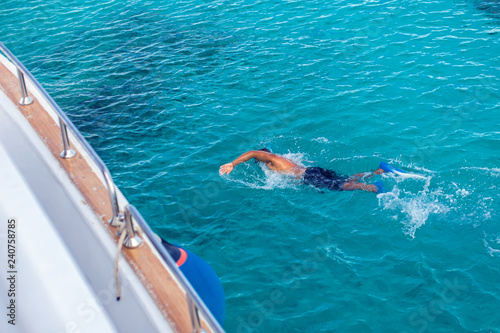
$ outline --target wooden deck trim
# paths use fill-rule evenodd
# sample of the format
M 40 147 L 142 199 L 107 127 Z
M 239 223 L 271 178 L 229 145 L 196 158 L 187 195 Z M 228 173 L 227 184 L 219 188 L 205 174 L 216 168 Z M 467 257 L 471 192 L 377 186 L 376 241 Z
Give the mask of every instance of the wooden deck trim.
M 117 244 L 116 228 L 110 226 L 108 222 L 112 216 L 112 210 L 106 186 L 94 172 L 81 153 L 77 149 L 75 144 L 71 143 L 72 148 L 77 152 L 76 156 L 70 159 L 63 159 L 59 156 L 63 149 L 59 126 L 38 101 L 30 94 L 34 100 L 33 104 L 26 106 L 19 105 L 21 94 L 17 77 L 12 74 L 10 70 L 0 63 L 0 88 L 13 102 L 35 130 L 48 149 L 64 170 L 95 213 L 100 219 L 102 226 Z M 176 332 L 191 332 L 192 330 L 187 302 L 185 294 L 158 256 L 156 250 L 151 248 L 148 243 L 143 242 L 140 247 L 133 249 L 123 248 L 122 252 L 127 262 L 133 270 L 165 318 Z M 205 330 L 210 331 L 201 316 L 202 325 Z

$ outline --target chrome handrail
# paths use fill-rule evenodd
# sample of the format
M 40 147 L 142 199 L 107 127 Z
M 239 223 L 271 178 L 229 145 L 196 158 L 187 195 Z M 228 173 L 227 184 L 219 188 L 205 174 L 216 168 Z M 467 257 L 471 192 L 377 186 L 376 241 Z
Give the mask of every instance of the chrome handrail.
M 184 275 L 180 271 L 176 264 L 161 242 L 159 238 L 151 229 L 139 212 L 133 205 L 130 204 L 125 207 L 125 211 L 128 211 L 136 222 L 147 236 L 173 274 L 186 292 L 186 295 L 191 321 L 193 328 L 193 332 L 205 332 L 201 328 L 198 311 L 201 311 L 205 318 L 210 329 L 214 332 L 223 333 L 224 331 L 220 325 L 208 309 L 194 289 Z
M 85 149 L 99 168 L 103 175 L 110 199 L 111 203 L 113 216 L 109 222 L 110 224 L 114 226 L 118 225 L 120 217 L 119 209 L 115 185 L 114 184 L 110 172 L 104 163 L 71 121 L 52 98 L 35 78 L 15 56 L 0 42 L 0 49 L 16 67 L 18 71 L 23 99 L 27 98 L 27 91 L 25 85 L 23 88 L 24 76 L 26 76 L 37 89 L 58 115 L 59 119 L 64 150 L 61 154 L 62 158 L 72 158 L 76 153 L 71 149 L 70 142 L 68 137 L 67 128 L 69 128 L 78 141 Z

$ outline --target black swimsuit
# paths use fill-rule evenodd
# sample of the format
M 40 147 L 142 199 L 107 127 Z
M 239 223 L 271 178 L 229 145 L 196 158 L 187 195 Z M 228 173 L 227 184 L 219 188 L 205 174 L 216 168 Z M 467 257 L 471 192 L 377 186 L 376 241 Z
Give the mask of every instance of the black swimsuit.
M 318 167 L 310 167 L 306 169 L 303 177 L 305 182 L 318 188 L 327 188 L 333 190 L 337 190 L 341 191 L 343 184 L 349 180 L 347 176 L 338 175 L 335 171 L 322 168 Z

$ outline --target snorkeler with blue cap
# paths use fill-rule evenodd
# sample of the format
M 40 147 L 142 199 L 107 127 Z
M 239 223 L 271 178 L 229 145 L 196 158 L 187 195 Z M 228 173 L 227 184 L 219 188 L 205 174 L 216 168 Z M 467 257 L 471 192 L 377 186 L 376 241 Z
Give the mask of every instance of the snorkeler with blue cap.
M 233 170 L 236 165 L 246 162 L 253 158 L 258 161 L 266 164 L 271 170 L 290 175 L 303 179 L 305 183 L 309 184 L 317 188 L 324 188 L 333 190 L 344 191 L 362 190 L 377 193 L 384 193 L 386 192 L 381 181 L 376 182 L 373 184 L 367 184 L 359 182 L 359 180 L 365 178 L 390 172 L 398 172 L 403 173 L 405 172 L 385 162 L 381 163 L 379 168 L 372 172 L 360 173 L 350 176 L 338 175 L 335 171 L 317 167 L 303 167 L 288 159 L 280 155 L 271 153 L 267 148 L 246 152 L 233 161 L 221 166 L 219 171 L 220 175 L 229 174 Z

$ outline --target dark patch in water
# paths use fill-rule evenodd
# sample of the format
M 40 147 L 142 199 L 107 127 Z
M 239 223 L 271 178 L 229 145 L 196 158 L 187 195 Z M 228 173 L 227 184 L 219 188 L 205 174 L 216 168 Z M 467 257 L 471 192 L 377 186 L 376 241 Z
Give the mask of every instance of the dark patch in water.
M 500 0 L 483 0 L 481 1 L 473 0 L 473 3 L 476 8 L 480 10 L 485 12 L 488 15 L 497 19 L 500 19 Z
M 425 284 L 423 283 L 420 284 L 413 288 L 409 291 L 405 293 L 406 298 L 407 297 L 414 298 L 420 291 Z
M 225 31 L 217 31 L 210 25 L 195 28 L 174 23 L 170 18 L 154 12 L 140 10 L 133 6 L 128 6 L 122 10 L 106 13 L 110 19 L 99 26 L 69 26 L 66 34 L 43 55 L 36 55 L 30 65 L 35 75 L 40 74 L 41 80 L 51 94 L 84 134 L 93 133 L 102 138 L 113 136 L 127 126 L 133 127 L 133 133 L 137 135 L 161 136 L 172 135 L 167 129 L 154 127 L 156 123 L 167 124 L 174 119 L 181 122 L 188 115 L 183 105 L 199 103 L 195 88 L 201 79 L 209 83 L 218 77 L 217 71 L 228 53 L 227 49 L 239 41 L 233 35 Z M 157 131 L 147 131 L 142 128 L 155 128 Z M 50 12 L 42 13 L 44 18 Z M 99 147 L 99 142 L 91 142 Z

